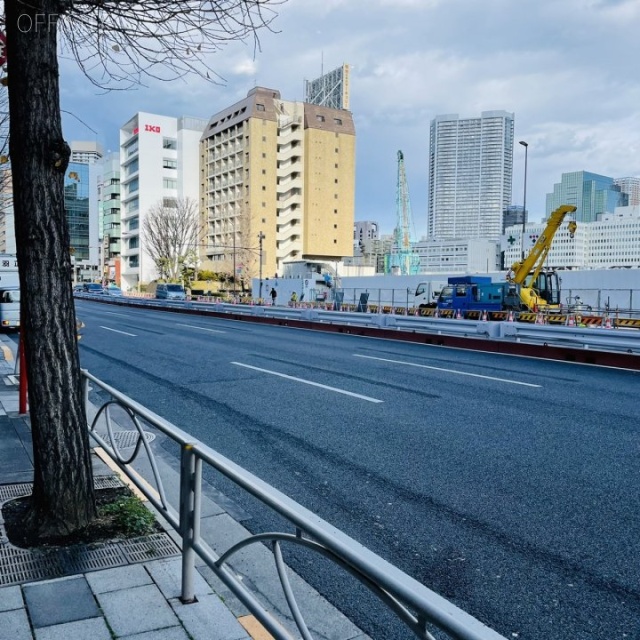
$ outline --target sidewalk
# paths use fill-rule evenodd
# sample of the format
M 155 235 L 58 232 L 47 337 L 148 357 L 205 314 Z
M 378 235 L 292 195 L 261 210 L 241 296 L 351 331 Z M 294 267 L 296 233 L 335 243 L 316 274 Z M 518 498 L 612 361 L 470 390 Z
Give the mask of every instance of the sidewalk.
M 0 587 L 0 640 L 69 640 L 111 640 L 115 638 L 166 640 L 210 639 L 223 640 L 245 640 L 270 637 L 262 630 L 255 632 L 257 624 L 249 615 L 237 619 L 201 575 L 196 573 L 196 604 L 184 605 L 180 602 L 181 558 L 176 556 L 167 558 L 40 581 Z M 27 418 L 18 415 L 18 389 L 6 377 L 15 370 L 11 354 L 7 351 L 8 339 L 2 335 L 2 352 L 0 356 L 0 490 L 16 483 L 31 483 L 33 478 L 30 431 Z M 7 583 L 5 562 L 1 566 L 0 585 Z M 6 549 L 8 543 L 3 535 L 0 539 L 0 548 Z M 99 468 L 98 475 L 109 475 L 109 470 Z M 253 635 L 242 624 L 247 625 Z

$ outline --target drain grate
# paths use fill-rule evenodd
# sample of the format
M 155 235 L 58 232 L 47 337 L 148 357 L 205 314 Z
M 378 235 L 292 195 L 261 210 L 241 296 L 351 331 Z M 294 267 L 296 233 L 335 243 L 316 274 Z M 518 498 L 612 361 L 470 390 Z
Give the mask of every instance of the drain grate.
M 119 448 L 134 448 L 140 437 L 140 433 L 136 430 L 131 431 L 119 431 L 113 433 L 113 437 L 116 443 Z M 144 438 L 146 442 L 152 442 L 156 438 L 155 434 L 145 431 L 143 431 Z

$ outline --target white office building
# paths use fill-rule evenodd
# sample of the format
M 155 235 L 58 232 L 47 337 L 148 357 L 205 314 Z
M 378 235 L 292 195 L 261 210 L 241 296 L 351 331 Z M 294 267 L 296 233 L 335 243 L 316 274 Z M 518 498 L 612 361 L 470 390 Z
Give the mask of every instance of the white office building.
M 502 234 L 503 211 L 511 204 L 514 126 L 514 114 L 504 111 L 485 111 L 480 117 L 460 119 L 457 114 L 438 116 L 431 122 L 429 160 L 428 235 L 430 239 L 480 238 L 498 241 Z
M 576 269 L 640 268 L 640 206 L 616 207 L 614 213 L 604 214 L 601 220 L 579 223 L 575 234 L 571 237 L 567 221 L 563 222 L 554 237 L 545 265 L 551 268 Z M 518 226 L 506 228 L 503 246 L 505 253 L 505 265 L 508 266 L 521 259 L 522 245 L 522 228 Z M 538 224 L 527 224 L 525 236 L 525 250 L 528 251 L 547 226 L 545 221 Z
M 457 239 L 445 240 L 423 239 L 413 244 L 413 251 L 419 255 L 420 260 L 419 273 L 457 273 L 461 272 L 480 273 L 492 272 L 500 269 L 500 253 L 498 243 L 492 240 L 478 238 L 474 239 Z
M 120 130 L 121 231 L 121 283 L 124 290 L 136 289 L 141 283 L 148 283 L 158 276 L 154 262 L 145 250 L 142 230 L 145 214 L 153 207 L 159 204 L 170 206 L 178 199 L 199 199 L 199 141 L 208 121 L 204 119 L 188 117 L 177 118 L 142 112 L 138 112 Z

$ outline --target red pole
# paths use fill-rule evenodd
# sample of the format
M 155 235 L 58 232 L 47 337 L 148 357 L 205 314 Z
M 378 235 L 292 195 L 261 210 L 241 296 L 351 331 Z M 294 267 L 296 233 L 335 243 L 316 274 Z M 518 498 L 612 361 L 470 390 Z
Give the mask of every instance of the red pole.
M 19 339 L 19 348 L 18 346 L 19 354 L 19 414 L 27 414 L 27 372 L 23 333 L 21 329 Z

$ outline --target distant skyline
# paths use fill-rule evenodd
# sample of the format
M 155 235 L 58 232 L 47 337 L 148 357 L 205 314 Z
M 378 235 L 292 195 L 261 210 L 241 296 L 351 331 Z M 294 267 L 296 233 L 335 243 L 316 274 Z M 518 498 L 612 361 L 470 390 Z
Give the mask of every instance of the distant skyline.
M 227 82 L 223 87 L 193 77 L 170 83 L 153 82 L 136 90 L 105 93 L 96 89 L 62 53 L 61 64 L 61 107 L 73 115 L 62 113 L 66 140 L 97 140 L 108 151 L 118 150 L 118 129 L 138 110 L 170 116 L 191 115 L 206 118 L 242 98 L 256 85 L 277 89 L 288 100 L 304 100 L 304 82 L 347 62 L 351 67 L 351 105 L 357 133 L 356 220 L 378 221 L 382 233 L 390 233 L 395 225 L 396 163 L 398 149 L 404 154 L 416 238 L 426 235 L 429 126 L 435 116 L 456 113 L 462 117 L 476 117 L 486 110 L 503 110 L 515 113 L 513 204 L 523 203 L 524 149 L 517 141 L 528 141 L 527 207 L 533 222 L 544 217 L 546 196 L 564 173 L 583 170 L 616 178 L 640 175 L 640 80 L 635 63 L 640 56 L 640 3 L 635 0 L 523 0 L 519 2 L 458 0 L 290 0 L 279 7 L 273 33 L 261 33 L 261 49 L 253 57 L 253 46 L 234 42 L 213 58 L 213 66 Z

